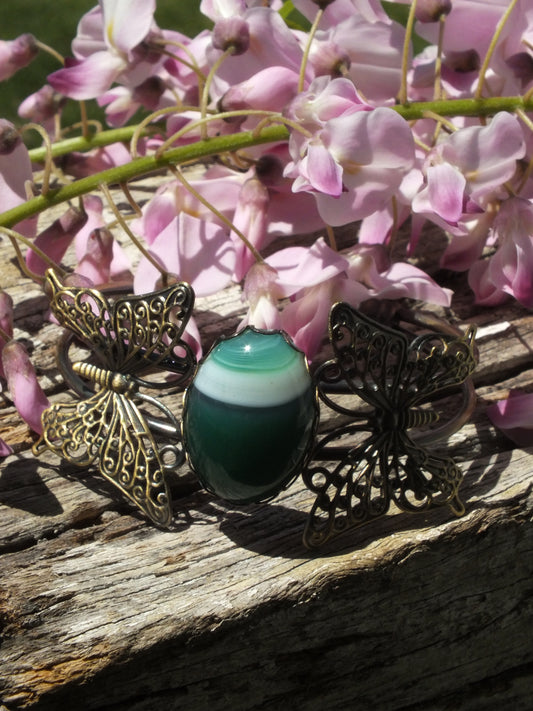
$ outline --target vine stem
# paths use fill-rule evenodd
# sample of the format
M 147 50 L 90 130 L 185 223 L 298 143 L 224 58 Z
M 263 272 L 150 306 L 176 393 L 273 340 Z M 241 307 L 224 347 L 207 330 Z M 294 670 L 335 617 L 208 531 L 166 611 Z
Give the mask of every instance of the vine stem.
M 518 0 L 511 0 L 508 7 L 499 21 L 483 61 L 479 74 L 478 85 L 474 97 L 478 100 L 482 95 L 487 71 L 493 54 L 504 27 L 516 5 Z
M 75 151 L 84 152 L 97 148 L 104 147 L 119 142 L 130 142 L 138 127 L 135 125 L 115 129 L 111 129 L 95 133 L 87 137 L 81 136 L 77 136 L 65 139 L 52 143 L 50 154 L 52 158 L 58 157 Z M 29 150 L 29 156 L 31 161 L 37 163 L 41 163 L 45 161 L 48 154 L 46 146 L 42 146 Z M 151 135 L 157 131 L 161 127 L 151 126 L 146 128 L 141 133 L 142 136 Z
M 286 126 L 275 124 L 257 130 L 210 138 L 168 150 L 160 156 L 152 155 L 133 159 L 128 163 L 80 179 L 62 187 L 49 190 L 46 194 L 31 198 L 26 202 L 0 214 L 0 226 L 9 227 L 50 207 L 97 190 L 101 184 L 119 184 L 166 168 L 170 165 L 176 165 L 223 153 L 236 151 L 266 143 L 287 141 L 290 132 Z M 493 115 L 501 111 L 514 113 L 518 111 L 533 112 L 533 95 L 526 96 L 497 97 L 420 102 L 390 107 L 408 121 L 423 119 L 429 110 L 433 115 L 445 117 L 466 116 L 480 117 Z M 101 132 L 88 139 L 81 137 L 64 140 L 52 145 L 51 156 L 58 156 L 76 150 L 88 150 L 120 141 L 129 141 L 136 130 L 135 126 Z M 31 161 L 43 161 L 48 153 L 44 147 L 29 152 Z
M 412 0 L 407 21 L 402 54 L 401 77 L 401 84 L 397 99 L 401 105 L 406 105 L 408 100 L 407 91 L 407 79 L 409 60 L 410 48 L 412 40 L 417 0 Z
M 147 156 L 135 159 L 128 163 L 88 176 L 56 189 L 50 189 L 46 195 L 40 195 L 0 214 L 0 226 L 9 227 L 48 208 L 97 190 L 101 184 L 119 184 L 167 168 L 168 166 L 198 160 L 205 157 L 271 142 L 278 142 L 286 140 L 289 134 L 284 126 L 277 125 L 264 128 L 259 134 L 249 131 L 227 136 L 215 137 L 169 150 L 160 156 Z
M 311 28 L 309 32 L 307 42 L 304 48 L 299 74 L 298 89 L 299 94 L 303 91 L 305 83 L 305 74 L 306 70 L 312 43 L 315 36 L 324 13 L 324 9 L 320 8 L 316 15 Z

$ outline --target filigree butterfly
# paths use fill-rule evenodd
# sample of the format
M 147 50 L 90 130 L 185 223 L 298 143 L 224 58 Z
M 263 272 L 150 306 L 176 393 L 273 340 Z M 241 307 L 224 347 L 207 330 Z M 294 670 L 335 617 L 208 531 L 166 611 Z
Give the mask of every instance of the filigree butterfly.
M 435 423 L 439 416 L 434 409 L 420 407 L 436 395 L 463 383 L 474 370 L 476 363 L 473 344 L 474 328 L 461 335 L 426 333 L 415 336 L 380 324 L 343 302 L 332 307 L 330 315 L 330 338 L 335 358 L 321 365 L 315 375 L 319 397 L 329 407 L 350 419 L 319 440 L 303 477 L 305 484 L 316 496 L 304 531 L 304 543 L 309 547 L 318 546 L 334 536 L 386 513 L 392 501 L 403 511 L 417 511 L 445 503 L 459 516 L 465 511 L 457 492 L 463 473 L 451 458 L 436 454 L 410 435 L 409 429 Z M 347 392 L 351 401 L 349 405 L 339 403 L 331 394 L 339 389 Z
M 148 405 L 159 410 L 170 423 L 168 430 L 172 433 L 179 433 L 179 424 L 169 410 L 155 398 L 139 392 L 140 387 L 161 387 L 167 385 L 141 379 L 136 373 L 155 368 L 175 372 L 178 376 L 178 384 L 187 380 L 195 365 L 195 357 L 182 336 L 194 304 L 194 292 L 187 283 L 178 283 L 156 292 L 108 300 L 105 295 L 96 289 L 63 286 L 54 271 L 48 270 L 45 289 L 49 296 L 51 310 L 60 324 L 74 334 L 91 349 L 99 363 L 76 362 L 71 365 L 73 371 L 92 383 L 94 392 L 85 399 L 76 402 L 54 404 L 42 413 L 43 434 L 33 448 L 36 455 L 45 447 L 76 465 L 85 467 L 97 462 L 100 472 L 157 524 L 168 527 L 172 518 L 170 498 L 164 472 L 171 467 L 163 462 L 164 447 L 158 448 L 152 430 L 158 428 L 158 421 L 142 413 L 139 406 Z M 179 452 L 174 445 L 168 445 L 176 461 Z M 159 428 L 165 430 L 165 422 Z

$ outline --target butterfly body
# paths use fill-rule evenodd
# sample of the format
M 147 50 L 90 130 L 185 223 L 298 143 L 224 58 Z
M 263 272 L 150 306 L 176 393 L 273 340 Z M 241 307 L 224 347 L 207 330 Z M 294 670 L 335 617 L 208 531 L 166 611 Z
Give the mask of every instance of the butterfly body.
M 177 284 L 154 294 L 118 299 L 112 303 L 98 290 L 62 286 L 54 272 L 47 272 L 47 287 L 51 297 L 51 308 L 58 321 L 85 342 L 106 367 L 100 367 L 91 363 L 74 362 L 71 370 L 97 387 L 90 396 L 77 402 L 52 404 L 42 415 L 43 433 L 33 451 L 47 448 L 75 465 L 85 467 L 97 462 L 101 473 L 157 524 L 168 527 L 172 518 L 169 492 L 165 479 L 166 466 L 163 461 L 147 418 L 139 408 L 147 402 L 158 408 L 170 419 L 175 431 L 180 430 L 169 410 L 153 398 L 139 392 L 141 386 L 156 386 L 136 376 L 134 372 L 155 367 L 174 370 L 182 381 L 189 375 L 195 364 L 194 357 L 181 337 L 192 308 L 194 296 L 188 284 Z

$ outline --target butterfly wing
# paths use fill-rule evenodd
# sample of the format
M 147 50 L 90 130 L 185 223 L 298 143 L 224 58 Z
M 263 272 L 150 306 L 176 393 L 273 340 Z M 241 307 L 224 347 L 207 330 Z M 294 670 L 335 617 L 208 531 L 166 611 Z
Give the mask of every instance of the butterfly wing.
M 457 492 L 463 478 L 462 471 L 452 458 L 440 456 L 414 443 L 406 433 L 399 432 L 398 437 L 398 444 L 391 456 L 388 465 L 392 499 L 401 510 L 414 512 L 424 510 L 436 506 L 448 505 L 457 516 L 463 515 L 465 510 Z
M 115 336 L 111 320 L 111 307 L 105 296 L 96 289 L 63 286 L 53 270 L 48 270 L 46 274 L 45 291 L 49 297 L 51 311 L 62 326 L 70 330 L 102 356 L 106 365 L 113 365 L 113 353 Z
M 328 459 L 328 451 L 332 436 L 325 436 L 318 445 L 313 457 L 313 462 L 303 473 L 304 483 L 316 496 L 308 517 L 303 537 L 304 544 L 309 548 L 318 547 L 330 539 L 349 529 L 359 526 L 372 519 L 383 515 L 389 509 L 391 498 L 387 473 L 383 465 L 383 460 L 387 455 L 387 441 L 382 435 L 370 434 L 359 444 L 348 449 L 333 467 L 317 464 L 317 459 Z M 362 430 L 358 425 L 348 426 L 334 432 L 335 437 L 353 437 Z
M 476 366 L 476 361 L 474 349 L 475 328 L 469 328 L 464 335 L 452 335 L 436 333 L 429 333 L 416 337 L 410 344 L 400 383 L 401 401 L 404 407 L 411 407 L 420 404 L 447 389 L 462 384 L 473 372 Z
M 360 444 L 351 448 L 331 467 L 316 464 L 317 458 L 326 458 L 328 449 L 323 446 L 329 444 L 333 435 L 326 436 L 319 444 L 313 458 L 313 464 L 308 467 L 303 474 L 304 483 L 316 496 L 308 517 L 303 537 L 304 544 L 309 548 L 318 547 L 333 537 L 383 515 L 388 511 L 392 501 L 402 511 L 417 512 L 436 506 L 448 505 L 458 517 L 464 513 L 464 507 L 458 496 L 458 489 L 463 477 L 461 470 L 451 458 L 438 456 L 413 443 L 408 436 L 400 431 L 391 437 L 387 434 L 371 434 Z M 355 435 L 354 427 L 346 426 L 341 432 L 335 431 L 334 435 Z
M 75 403 L 53 405 L 42 414 L 43 434 L 33 449 L 36 455 L 44 446 L 78 466 L 88 466 L 97 460 L 101 474 L 116 486 L 156 523 L 162 526 L 168 526 L 172 518 L 169 493 L 164 477 L 164 467 L 146 422 L 135 403 L 128 397 L 112 390 L 102 389 L 88 399 Z
M 337 380 L 343 380 L 350 390 L 377 408 L 386 411 L 411 407 L 452 386 L 461 384 L 474 371 L 476 364 L 473 343 L 475 331 L 472 327 L 463 335 L 428 333 L 412 338 L 400 331 L 378 323 L 345 303 L 337 303 L 332 309 L 330 315 L 330 338 L 335 356 Z M 335 372 L 332 365 L 329 372 Z
M 109 302 L 105 295 L 96 289 L 63 286 L 54 271 L 48 270 L 46 289 L 50 298 L 51 309 L 60 324 L 74 333 L 98 353 L 106 366 L 123 373 L 134 372 L 150 366 L 177 372 L 183 380 L 189 376 L 195 365 L 195 357 L 187 343 L 181 339 L 194 305 L 194 292 L 188 283 L 178 283 L 156 292 L 144 295 L 131 295 Z
M 143 366 L 149 365 L 173 371 L 186 378 L 192 371 L 196 363 L 194 355 L 187 343 L 182 340 L 182 336 L 193 309 L 194 301 L 194 293 L 189 284 L 179 283 L 162 290 L 145 295 L 136 295 L 118 299 L 114 302 L 112 314 L 113 328 L 116 334 L 117 368 L 124 372 L 132 372 Z
M 330 379 L 335 378 L 339 381 L 343 381 L 350 391 L 378 409 L 387 411 L 396 406 L 404 367 L 407 361 L 409 346 L 409 341 L 403 333 L 377 323 L 345 303 L 337 303 L 331 308 L 329 325 L 330 339 L 334 353 L 334 365 L 330 362 Z M 325 379 L 319 377 L 318 384 L 319 392 L 324 389 Z M 325 368 L 324 373 L 327 377 L 328 372 Z

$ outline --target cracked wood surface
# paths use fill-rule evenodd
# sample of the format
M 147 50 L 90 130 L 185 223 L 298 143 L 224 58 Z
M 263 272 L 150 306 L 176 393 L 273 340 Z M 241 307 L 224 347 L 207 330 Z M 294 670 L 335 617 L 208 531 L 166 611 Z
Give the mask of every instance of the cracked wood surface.
M 92 469 L 77 470 L 46 454 L 38 462 L 31 454 L 32 435 L 18 417 L 6 393 L 0 393 L 0 433 L 16 450 L 0 467 L 0 701 L 6 710 L 67 708 L 136 711 L 151 709 L 347 709 L 373 710 L 530 709 L 533 686 L 533 532 L 531 527 L 533 450 L 517 449 L 489 423 L 485 407 L 515 388 L 533 389 L 533 315 L 516 306 L 476 310 L 466 295 L 453 303 L 461 323 L 477 323 L 480 364 L 475 376 L 478 400 L 472 420 L 446 444 L 466 475 L 460 492 L 468 513 L 457 519 L 446 508 L 412 516 L 396 511 L 332 542 L 323 551 L 308 553 L 300 543 L 304 522 L 313 499 L 298 481 L 269 504 L 231 508 L 202 491 L 186 468 L 170 478 L 175 518 L 173 530 L 161 531 L 150 525 Z M 55 365 L 54 346 L 60 329 L 45 320 L 46 300 L 39 288 L 21 278 L 8 245 L 0 245 L 2 285 L 15 298 L 16 336 L 29 345 L 42 383 L 52 402 L 65 399 L 64 387 Z M 207 341 L 235 327 L 243 311 L 237 287 L 198 305 L 197 320 Z M 179 410 L 179 397 L 167 396 L 164 403 Z

